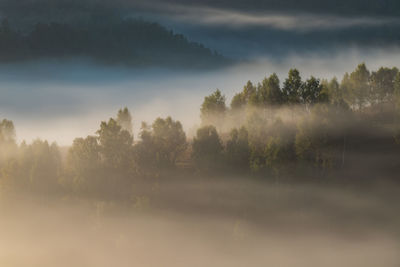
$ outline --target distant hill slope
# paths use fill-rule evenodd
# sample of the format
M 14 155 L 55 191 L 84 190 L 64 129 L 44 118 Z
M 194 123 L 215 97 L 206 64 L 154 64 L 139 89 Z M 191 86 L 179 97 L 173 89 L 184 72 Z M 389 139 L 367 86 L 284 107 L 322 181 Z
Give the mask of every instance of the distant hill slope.
M 8 20 L 3 20 L 0 29 L 0 62 L 9 62 L 42 59 L 65 59 L 79 57 L 87 58 L 99 63 L 114 64 L 120 64 L 130 66 L 160 66 L 201 68 L 218 67 L 223 66 L 231 62 L 220 54 L 205 47 L 201 44 L 189 41 L 185 36 L 171 32 L 159 24 L 136 19 L 129 19 L 97 20 L 93 19 L 87 22 L 71 23 L 38 23 L 29 30 L 22 30 L 9 25 Z

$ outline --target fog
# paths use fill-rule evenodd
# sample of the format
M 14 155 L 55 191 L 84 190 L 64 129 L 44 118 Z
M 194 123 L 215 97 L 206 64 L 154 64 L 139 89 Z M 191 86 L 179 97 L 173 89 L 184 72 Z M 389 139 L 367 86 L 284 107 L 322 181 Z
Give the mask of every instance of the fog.
M 2 96 L 0 100 L 0 115 L 14 121 L 16 126 L 18 140 L 30 141 L 38 137 L 57 142 L 61 145 L 69 145 L 75 137 L 93 134 L 98 128 L 100 121 L 112 117 L 119 108 L 126 106 L 132 111 L 134 126 L 134 134 L 138 133 L 141 121 L 151 122 L 158 116 L 165 117 L 169 115 L 182 122 L 189 136 L 199 122 L 199 109 L 204 97 L 218 88 L 225 94 L 229 103 L 233 94 L 241 90 L 249 79 L 255 83 L 276 71 L 282 83 L 289 69 L 295 67 L 299 69 L 303 78 L 307 78 L 311 75 L 321 78 L 331 78 L 335 76 L 340 79 L 345 72 L 352 71 L 357 64 L 364 61 L 370 69 L 376 69 L 382 66 L 396 66 L 400 60 L 398 47 L 387 49 L 355 49 L 350 48 L 330 53 L 291 54 L 278 60 L 264 57 L 257 60 L 243 62 L 224 69 L 209 71 L 191 71 L 148 68 L 141 69 L 112 66 L 101 66 L 83 61 L 56 61 L 4 64 L 0 66 L 0 85 Z
M 400 5 L 398 0 L 332 0 L 211 0 L 0 0 L 0 267 L 118 267 L 257 266 L 300 267 L 400 267 L 400 216 L 399 212 L 400 122 Z
M 277 185 L 233 179 L 223 180 L 215 178 L 214 182 L 206 179 L 199 183 L 182 180 L 162 184 L 152 200 L 145 204 L 134 201 L 121 206 L 111 202 L 96 202 L 66 198 L 59 201 L 25 196 L 2 198 L 0 213 L 0 265 L 5 266 L 36 266 L 40 267 L 61 266 L 137 266 L 261 266 L 278 265 L 284 267 L 320 266 L 367 267 L 383 266 L 392 267 L 400 265 L 400 238 L 398 226 L 400 219 L 397 212 L 398 188 L 383 183 L 374 185 L 374 189 L 367 187 L 357 188 L 347 185 L 338 185 L 327 188 L 314 185 Z

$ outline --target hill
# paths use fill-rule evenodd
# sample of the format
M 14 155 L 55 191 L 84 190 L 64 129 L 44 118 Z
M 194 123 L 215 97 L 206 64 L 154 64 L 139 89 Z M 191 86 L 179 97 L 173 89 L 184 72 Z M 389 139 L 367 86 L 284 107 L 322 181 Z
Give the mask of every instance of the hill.
M 43 59 L 51 59 L 86 58 L 99 63 L 114 64 L 120 64 L 130 66 L 158 66 L 199 68 L 222 67 L 230 61 L 216 52 L 205 47 L 201 44 L 189 41 L 185 36 L 173 32 L 158 24 L 136 19 L 117 19 L 93 18 L 85 22 L 69 23 L 52 22 L 48 23 L 37 23 L 29 30 L 13 27 L 7 20 L 3 20 L 0 29 L 0 62 L 8 62 Z

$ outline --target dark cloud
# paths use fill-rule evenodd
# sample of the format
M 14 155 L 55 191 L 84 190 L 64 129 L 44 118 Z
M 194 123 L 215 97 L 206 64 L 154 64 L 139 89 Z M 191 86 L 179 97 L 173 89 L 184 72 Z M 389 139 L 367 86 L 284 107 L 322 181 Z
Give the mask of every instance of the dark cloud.
M 383 16 L 400 14 L 400 2 L 396 0 L 372 0 L 368 1 L 362 0 L 245 0 L 216 0 L 218 1 L 208 0 L 203 1 L 193 0 L 189 2 L 193 5 L 201 5 L 210 7 L 229 8 L 238 10 L 257 11 L 266 11 L 275 12 L 279 11 L 292 12 L 303 12 L 316 13 L 331 14 L 354 15 L 358 15 L 362 14 L 367 15 L 381 15 Z M 182 4 L 187 4 L 189 1 L 183 0 L 173 0 L 172 2 L 178 2 Z
M 60 11 L 77 13 L 99 10 L 130 12 L 134 10 L 148 10 L 161 9 L 165 11 L 165 6 L 203 7 L 244 11 L 270 12 L 332 14 L 349 15 L 395 16 L 400 14 L 400 2 L 397 0 L 372 0 L 368 1 L 356 0 L 328 0 L 326 1 L 316 0 L 224 0 L 125 0 L 22 0 L 1 0 L 0 7 L 3 13 L 13 14 L 22 12 L 28 14 L 38 13 L 51 15 Z

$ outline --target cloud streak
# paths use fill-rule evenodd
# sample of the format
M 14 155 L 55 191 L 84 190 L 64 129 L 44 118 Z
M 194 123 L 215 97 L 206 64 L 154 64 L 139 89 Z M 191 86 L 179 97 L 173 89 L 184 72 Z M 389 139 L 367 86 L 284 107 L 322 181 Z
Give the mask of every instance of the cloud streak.
M 175 13 L 170 19 L 181 21 L 187 23 L 208 25 L 213 26 L 236 27 L 264 27 L 282 30 L 313 31 L 314 30 L 325 30 L 358 27 L 370 27 L 387 25 L 400 24 L 400 19 L 392 17 L 353 17 L 342 17 L 333 15 L 303 14 L 285 14 L 259 13 L 243 12 L 231 10 L 201 7 L 178 7 L 174 6 L 169 9 Z
M 235 28 L 248 27 L 263 27 L 281 30 L 309 31 L 322 30 L 333 30 L 356 27 L 377 27 L 387 25 L 400 25 L 400 19 L 393 17 L 382 17 L 350 16 L 348 17 L 335 15 L 303 13 L 297 14 L 292 13 L 248 12 L 227 9 L 203 7 L 193 7 L 174 5 L 161 7 L 164 13 L 159 13 L 171 20 L 184 23 L 205 25 L 210 26 L 219 26 Z

